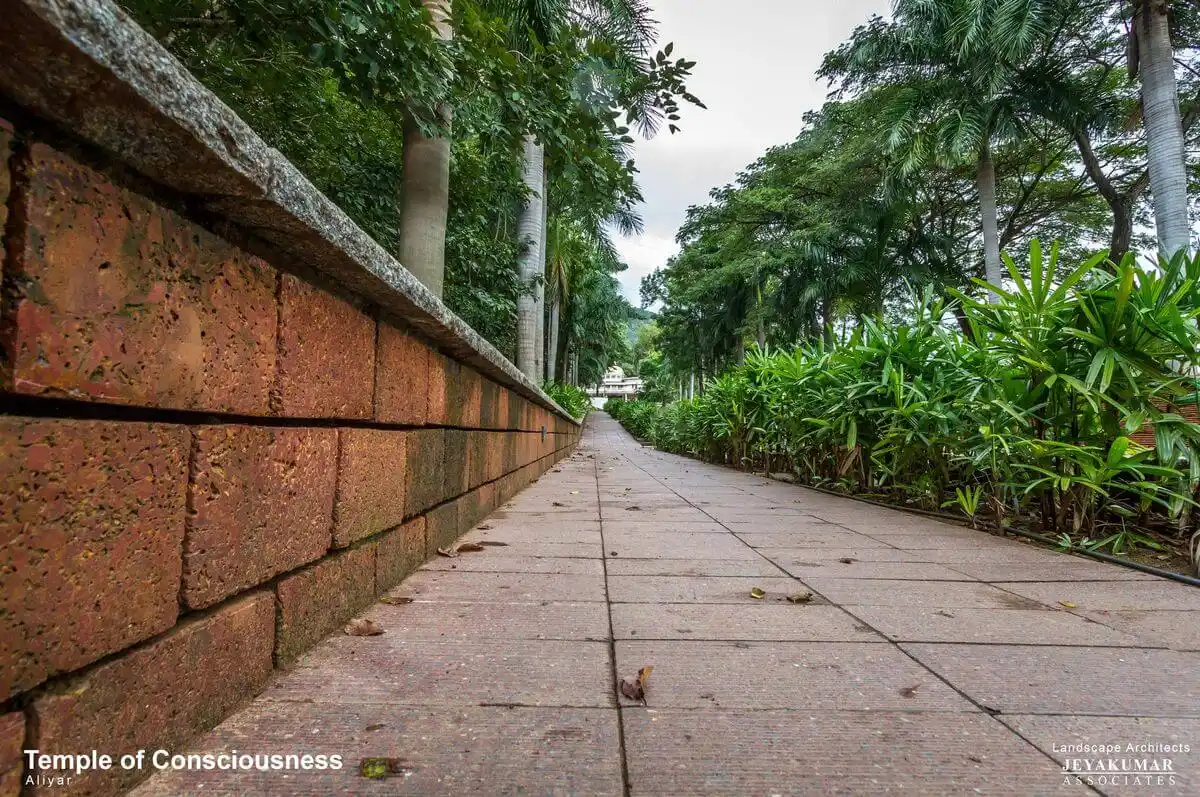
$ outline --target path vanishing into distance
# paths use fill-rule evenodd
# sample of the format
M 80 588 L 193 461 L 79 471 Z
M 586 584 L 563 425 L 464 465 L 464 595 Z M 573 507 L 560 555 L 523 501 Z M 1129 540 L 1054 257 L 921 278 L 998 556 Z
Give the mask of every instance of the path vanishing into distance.
M 191 747 L 195 751 L 342 755 L 345 769 L 318 773 L 166 772 L 141 785 L 136 794 L 688 795 L 883 794 L 1197 794 L 1200 786 L 1200 590 L 1148 575 L 666 454 L 639 444 L 604 413 L 593 413 L 580 449 L 463 539 L 506 544 L 431 562 L 391 593 L 401 601 L 377 604 L 363 615 L 385 629 L 381 637 L 334 636 L 315 648 L 257 698 Z M 1082 775 L 1091 788 L 1063 773 L 1099 759 L 1150 762 L 1168 774 Z M 643 704 L 619 696 L 619 682 L 650 666 Z M 392 759 L 379 766 L 389 777 L 372 781 L 359 773 L 363 759 Z M 1081 745 L 1121 745 L 1121 753 L 1060 752 Z

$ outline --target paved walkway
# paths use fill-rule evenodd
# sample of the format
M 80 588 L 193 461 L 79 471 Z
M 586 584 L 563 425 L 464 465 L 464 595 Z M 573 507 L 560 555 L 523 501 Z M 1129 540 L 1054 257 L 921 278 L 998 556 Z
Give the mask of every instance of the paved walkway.
M 580 450 L 469 535 L 508 544 L 430 563 L 393 592 L 415 602 L 375 606 L 365 615 L 387 629 L 383 637 L 332 637 L 194 747 L 198 751 L 341 754 L 348 769 L 329 774 L 215 773 L 159 775 L 138 793 L 509 795 L 1058 794 L 1197 794 L 1200 787 L 1200 589 L 641 448 L 605 414 L 596 413 Z M 1072 754 L 1071 759 L 1168 760 L 1175 777 L 1121 775 L 1093 788 L 1066 784 L 1056 745 L 1121 744 L 1121 754 Z M 652 665 L 645 707 L 617 697 L 617 682 Z M 356 774 L 367 757 L 398 758 L 395 776 L 376 782 Z M 1130 745 L 1190 745 L 1190 752 L 1125 753 Z M 813 600 L 793 605 L 786 597 L 808 592 Z

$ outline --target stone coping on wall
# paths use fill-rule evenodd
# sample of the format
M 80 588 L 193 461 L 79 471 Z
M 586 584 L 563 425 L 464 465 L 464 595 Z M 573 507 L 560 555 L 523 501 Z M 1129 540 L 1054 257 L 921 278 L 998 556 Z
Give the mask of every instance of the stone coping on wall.
M 335 284 L 378 305 L 384 312 L 399 317 L 440 350 L 578 425 L 576 420 L 453 312 L 303 176 L 280 152 L 268 146 L 252 129 L 111 0 L 0 0 L 0 13 L 8 32 L 0 38 L 0 91 L 32 115 L 47 120 L 180 197 L 190 208 L 243 231 L 266 259 L 279 265 L 294 263 L 321 271 Z

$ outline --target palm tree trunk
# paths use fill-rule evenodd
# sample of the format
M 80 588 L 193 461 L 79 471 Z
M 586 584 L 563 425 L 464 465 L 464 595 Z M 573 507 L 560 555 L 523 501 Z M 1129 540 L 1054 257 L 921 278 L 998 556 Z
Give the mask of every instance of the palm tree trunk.
M 1142 0 L 1138 5 L 1134 25 L 1142 90 L 1143 117 L 1146 130 L 1151 189 L 1160 251 L 1167 257 L 1188 249 L 1190 240 L 1187 199 L 1187 179 L 1184 152 L 1184 142 L 1172 48 L 1170 40 L 1167 0 Z
M 551 301 L 550 312 L 550 324 L 549 335 L 547 371 L 546 376 L 548 380 L 554 381 L 558 379 L 557 368 L 558 358 L 560 315 L 561 300 L 556 291 Z
M 445 239 L 448 213 L 450 142 L 448 132 L 453 113 L 449 106 L 442 105 L 435 110 L 446 126 L 447 135 L 427 138 L 411 118 L 404 122 L 398 257 L 400 261 L 423 285 L 440 298 L 443 292 L 445 261 Z M 430 12 L 437 35 L 445 42 L 453 37 L 448 0 L 422 0 Z
M 1002 269 L 999 244 L 995 170 L 989 143 L 985 142 L 980 154 L 978 164 L 978 189 L 980 197 L 981 218 L 984 244 L 985 278 L 988 282 L 999 287 L 1002 282 Z M 999 297 L 989 291 L 988 300 L 994 303 L 999 302 Z
M 544 147 L 538 143 L 538 157 L 542 164 L 541 205 L 541 213 L 538 230 L 539 254 L 537 273 L 541 276 L 536 289 L 537 306 L 536 351 L 538 359 L 537 370 L 543 380 L 548 378 L 546 370 L 546 334 L 545 271 L 547 247 L 548 179 L 544 167 Z
M 543 200 L 543 152 L 533 135 L 526 135 L 523 145 L 522 177 L 528 196 L 518 221 L 518 236 L 522 246 L 519 262 L 519 276 L 523 287 L 517 302 L 517 366 L 531 381 L 540 382 L 539 359 L 537 355 L 537 318 L 541 310 L 534 287 L 539 274 L 541 239 L 540 234 Z

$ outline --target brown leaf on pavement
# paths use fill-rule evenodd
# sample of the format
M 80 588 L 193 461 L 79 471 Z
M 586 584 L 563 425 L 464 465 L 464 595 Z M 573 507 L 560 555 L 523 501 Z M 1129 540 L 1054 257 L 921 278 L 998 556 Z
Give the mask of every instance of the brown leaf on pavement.
M 459 545 L 456 549 L 456 553 L 471 552 L 480 552 L 484 550 L 484 546 L 478 543 L 472 542 L 468 542 Z
M 787 596 L 787 600 L 792 603 L 795 604 L 809 603 L 813 598 L 813 593 L 809 592 L 805 592 Z
M 413 603 L 414 599 L 410 597 L 402 597 L 384 596 L 380 598 L 380 602 L 390 605 L 405 605 Z
M 645 704 L 645 691 L 648 679 L 653 669 L 652 665 L 640 669 L 637 674 L 636 678 L 626 678 L 622 680 L 619 686 L 621 694 L 627 698 L 632 700 L 639 701 Z
M 1062 600 L 1064 601 L 1059 601 L 1060 605 L 1066 608 L 1071 609 L 1077 608 L 1077 604 L 1074 603 L 1074 602 Z
M 483 531 L 490 530 L 494 527 L 489 524 L 484 524 L 476 527 L 477 529 Z
M 437 553 L 442 556 L 450 558 L 454 558 L 458 556 L 457 552 L 450 548 L 437 548 Z
M 507 547 L 509 544 L 505 542 L 493 540 L 480 540 L 477 544 L 481 546 L 490 547 Z
M 920 684 L 899 689 L 899 693 L 902 697 L 911 699 L 915 697 Z
M 625 511 L 641 511 L 641 507 L 636 505 L 632 505 L 630 506 L 625 508 Z
M 376 636 L 384 633 L 384 629 L 372 621 L 364 618 L 355 618 L 346 625 L 343 630 L 346 635 L 357 636 Z
M 554 507 L 564 507 L 567 505 L 558 501 L 554 501 L 550 503 Z
M 851 564 L 857 561 L 853 558 L 849 557 L 844 557 L 837 560 L 841 563 L 846 564 Z
M 755 599 L 761 600 L 765 598 L 765 591 L 758 587 L 753 587 L 750 591 L 750 596 Z

